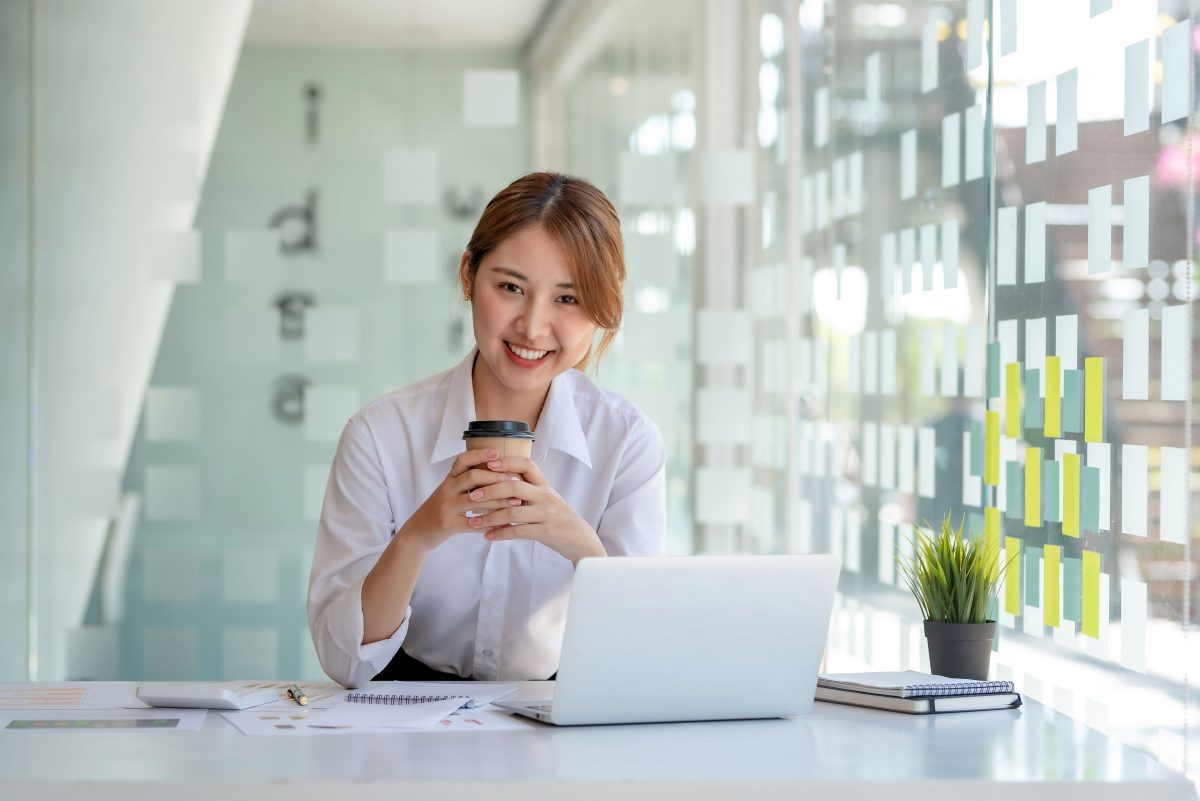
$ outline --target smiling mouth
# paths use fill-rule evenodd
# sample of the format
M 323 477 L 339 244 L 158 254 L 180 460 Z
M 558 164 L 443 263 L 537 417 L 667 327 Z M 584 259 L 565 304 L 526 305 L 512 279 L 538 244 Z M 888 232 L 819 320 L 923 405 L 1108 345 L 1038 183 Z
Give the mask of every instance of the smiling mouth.
M 530 366 L 542 363 L 547 357 L 555 351 L 549 350 L 535 350 L 517 346 L 505 340 L 506 351 L 513 361 L 522 366 Z

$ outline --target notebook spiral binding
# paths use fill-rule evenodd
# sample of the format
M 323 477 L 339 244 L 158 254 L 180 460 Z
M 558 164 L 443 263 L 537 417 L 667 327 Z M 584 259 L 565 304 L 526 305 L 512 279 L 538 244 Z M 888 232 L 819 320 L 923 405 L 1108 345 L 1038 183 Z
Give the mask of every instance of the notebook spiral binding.
M 1014 686 L 1011 681 L 989 681 L 970 684 L 932 684 L 910 685 L 905 688 L 907 697 L 917 696 L 936 697 L 970 695 L 1013 692 Z
M 470 696 L 456 695 L 418 695 L 396 694 L 379 694 L 362 692 L 356 693 L 351 692 L 345 697 L 346 701 L 359 703 L 393 705 L 409 705 L 456 699 L 461 699 L 465 702 L 469 700 Z

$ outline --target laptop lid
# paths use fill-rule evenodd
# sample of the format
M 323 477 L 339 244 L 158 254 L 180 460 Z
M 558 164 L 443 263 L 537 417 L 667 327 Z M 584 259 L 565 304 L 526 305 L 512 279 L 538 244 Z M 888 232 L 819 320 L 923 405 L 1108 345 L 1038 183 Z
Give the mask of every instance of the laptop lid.
M 581 560 L 574 577 L 552 712 L 555 724 L 621 723 L 789 716 L 807 712 L 813 701 L 818 670 L 825 643 L 839 567 L 838 558 L 828 555 L 768 556 L 612 557 Z

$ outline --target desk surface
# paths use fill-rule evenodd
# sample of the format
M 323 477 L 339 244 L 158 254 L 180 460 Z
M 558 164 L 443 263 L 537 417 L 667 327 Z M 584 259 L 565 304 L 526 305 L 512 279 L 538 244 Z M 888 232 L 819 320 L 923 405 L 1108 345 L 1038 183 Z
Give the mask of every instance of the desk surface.
M 420 788 L 419 796 L 452 799 L 615 798 L 836 798 L 841 801 L 882 797 L 922 799 L 1028 799 L 1196 799 L 1192 784 L 1152 759 L 1037 703 L 1028 701 L 1021 710 L 911 716 L 817 702 L 809 715 L 795 719 L 560 728 L 536 724 L 522 731 L 282 737 L 246 737 L 213 712 L 200 732 L 78 731 L 0 731 L 0 787 L 23 790 L 12 798 L 210 799 L 222 793 L 266 799 L 395 799 Z M 520 698 L 550 696 L 544 682 L 523 683 Z

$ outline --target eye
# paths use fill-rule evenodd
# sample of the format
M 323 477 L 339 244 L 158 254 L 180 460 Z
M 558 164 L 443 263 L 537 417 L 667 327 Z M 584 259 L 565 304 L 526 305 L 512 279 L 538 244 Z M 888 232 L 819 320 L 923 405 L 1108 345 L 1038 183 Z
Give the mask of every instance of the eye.
M 507 292 L 515 292 L 519 293 L 522 291 L 519 286 L 511 282 L 503 282 L 498 285 L 501 289 Z
M 568 305 L 575 305 L 579 303 L 576 297 L 571 295 L 563 295 L 558 299 Z

